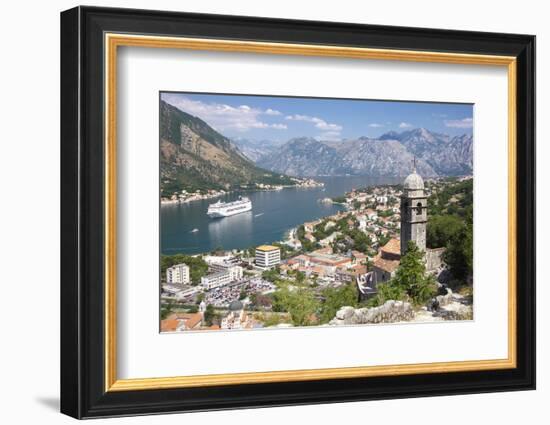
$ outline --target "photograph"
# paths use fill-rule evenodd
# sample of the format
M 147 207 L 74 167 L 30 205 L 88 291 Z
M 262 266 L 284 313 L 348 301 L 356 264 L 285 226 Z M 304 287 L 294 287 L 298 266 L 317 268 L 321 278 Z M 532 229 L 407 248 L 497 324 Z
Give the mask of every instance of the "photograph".
M 474 320 L 473 243 L 474 135 L 473 104 L 411 101 L 224 94 L 163 91 L 159 93 L 160 311 L 160 333 L 221 331 L 436 322 Z
M 536 283 L 536 63 L 536 36 L 524 32 L 542 30 L 544 25 L 517 19 L 521 10 L 498 10 L 503 19 L 495 23 L 493 10 L 472 14 L 469 7 L 434 17 L 402 8 L 378 16 L 338 5 L 325 15 L 292 1 L 287 14 L 256 16 L 257 10 L 222 9 L 156 10 L 78 6 L 62 11 L 60 28 L 49 29 L 61 58 L 55 84 L 38 85 L 60 92 L 60 117 L 32 127 L 53 129 L 60 134 L 61 149 L 48 149 L 39 136 L 40 164 L 54 171 L 62 202 L 47 210 L 55 217 L 60 208 L 60 261 L 49 261 L 59 272 L 61 289 L 30 298 L 56 306 L 60 344 L 40 366 L 58 391 L 59 411 L 75 419 L 196 412 L 225 422 L 230 409 L 252 409 L 237 416 L 255 423 L 266 408 L 307 409 L 307 421 L 335 410 L 328 423 L 354 416 L 352 402 L 369 402 L 369 419 L 387 421 L 388 407 L 415 400 L 407 409 L 391 409 L 398 421 L 445 415 L 455 407 L 432 401 L 465 395 L 474 402 L 460 412 L 498 411 L 506 395 L 536 388 L 537 322 Z M 35 187 L 38 181 L 26 154 L 10 156 L 9 181 L 20 199 L 20 187 Z M 20 130 L 29 127 L 28 96 L 21 96 L 21 84 L 13 84 L 19 121 L 11 138 L 29 150 Z M 20 256 L 28 242 L 24 230 L 37 219 L 24 219 L 25 226 L 11 225 L 19 241 L 10 248 Z M 24 58 L 55 57 L 46 48 Z M 530 405 L 539 404 L 545 394 L 531 391 Z M 16 309 L 22 291 L 4 298 Z M 33 198 L 58 199 L 40 189 Z M 36 326 L 12 326 L 7 328 L 16 333 Z M 11 267 L 19 276 L 28 263 Z M 501 409 L 501 418 L 519 418 Z M 60 168 L 46 154 L 57 154 Z M 459 423 L 477 418 L 458 415 Z M 27 402 L 13 410 L 27 412 Z M 46 333 L 43 341 L 58 340 Z

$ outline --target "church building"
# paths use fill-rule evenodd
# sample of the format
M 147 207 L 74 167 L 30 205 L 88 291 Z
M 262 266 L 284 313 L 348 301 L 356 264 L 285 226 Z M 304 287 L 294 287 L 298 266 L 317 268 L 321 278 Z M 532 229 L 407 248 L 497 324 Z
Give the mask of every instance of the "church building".
M 419 249 L 425 253 L 426 272 L 435 272 L 442 264 L 442 256 L 444 248 L 431 249 L 426 247 L 426 234 L 428 217 L 427 210 L 427 197 L 422 177 L 416 172 L 416 164 L 413 165 L 413 172 L 404 179 L 400 210 L 401 218 L 400 239 L 390 239 L 387 244 L 383 246 L 374 261 L 372 269 L 374 287 L 379 283 L 385 283 L 393 277 L 399 265 L 401 256 L 405 255 L 409 241 L 413 241 Z
M 405 180 L 403 186 L 403 192 L 401 196 L 401 206 L 400 210 L 401 216 L 400 243 L 400 249 L 401 255 L 405 254 L 409 241 L 414 241 L 417 247 L 422 251 L 426 252 L 426 236 L 427 214 L 427 197 L 424 191 L 424 182 L 422 178 L 416 171 L 416 166 L 413 166 L 413 172 Z

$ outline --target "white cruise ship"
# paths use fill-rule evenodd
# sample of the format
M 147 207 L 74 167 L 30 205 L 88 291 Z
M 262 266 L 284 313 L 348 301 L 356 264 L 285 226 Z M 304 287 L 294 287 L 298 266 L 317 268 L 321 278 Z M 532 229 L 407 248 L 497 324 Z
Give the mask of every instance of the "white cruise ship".
M 245 212 L 252 210 L 252 204 L 248 197 L 239 197 L 239 199 L 235 201 L 225 203 L 218 200 L 217 202 L 209 205 L 207 213 L 208 217 L 215 218 L 226 217 Z

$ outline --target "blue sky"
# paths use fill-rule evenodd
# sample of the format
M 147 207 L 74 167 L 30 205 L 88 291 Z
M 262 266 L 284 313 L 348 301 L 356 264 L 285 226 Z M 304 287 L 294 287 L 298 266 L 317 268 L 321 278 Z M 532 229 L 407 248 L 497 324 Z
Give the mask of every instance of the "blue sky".
M 377 137 L 389 131 L 403 131 L 422 127 L 431 131 L 452 135 L 471 134 L 473 123 L 473 104 L 464 104 L 355 100 L 237 95 L 174 93 L 161 93 L 161 98 L 167 102 L 192 115 L 199 117 L 225 136 L 232 138 L 266 139 L 277 141 L 285 141 L 295 137 L 311 137 L 324 140 L 340 140 L 357 138 L 362 136 Z

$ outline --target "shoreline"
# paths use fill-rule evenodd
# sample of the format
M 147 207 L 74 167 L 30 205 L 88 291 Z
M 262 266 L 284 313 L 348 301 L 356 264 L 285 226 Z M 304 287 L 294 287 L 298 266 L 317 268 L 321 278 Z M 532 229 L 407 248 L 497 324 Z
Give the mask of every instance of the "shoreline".
M 186 204 L 198 201 L 213 199 L 229 194 L 241 192 L 242 193 L 267 192 L 274 192 L 286 189 L 313 189 L 321 187 L 324 187 L 324 183 L 320 182 L 316 182 L 316 184 L 298 185 L 282 185 L 270 188 L 258 188 L 246 190 L 247 189 L 233 190 L 229 191 L 217 192 L 214 194 L 194 195 L 190 197 L 193 199 L 176 199 L 174 200 L 170 199 L 160 200 L 160 206 L 177 205 Z M 200 196 L 200 198 L 193 198 L 196 196 Z
M 299 226 L 305 222 L 312 221 L 326 217 L 324 214 L 317 216 L 308 217 L 302 222 L 297 225 L 292 224 L 283 231 L 279 238 L 271 240 L 271 243 L 279 243 L 290 246 L 295 246 L 296 232 Z M 348 202 L 336 202 L 328 197 L 323 198 L 319 198 L 315 201 L 337 208 L 340 212 L 349 212 L 354 209 Z M 184 247 L 180 249 L 170 249 L 166 252 L 162 252 L 163 255 L 174 255 L 178 253 L 189 255 L 199 255 L 203 252 L 207 252 L 207 249 L 203 251 L 197 250 L 192 250 L 187 251 Z M 371 184 L 358 189 L 353 189 L 353 192 L 362 192 L 369 188 L 384 189 L 394 188 L 397 185 L 390 183 L 383 183 L 381 184 Z M 392 231 L 394 228 L 383 223 L 379 223 L 378 226 L 387 231 Z M 249 192 L 267 192 L 276 191 L 275 189 L 258 189 Z M 230 250 L 237 249 L 237 250 L 246 248 L 248 246 L 238 247 L 233 246 L 223 248 Z M 179 203 L 191 203 L 194 201 L 181 202 L 174 201 L 163 205 L 175 205 Z M 465 179 L 472 178 L 470 175 L 466 177 L 459 177 L 455 179 L 460 182 Z M 346 196 L 352 192 L 344 190 L 340 196 Z M 210 195 L 211 198 L 221 196 L 219 195 Z M 238 192 L 237 190 L 232 192 L 226 192 L 223 194 Z M 376 196 L 374 193 L 369 196 Z

